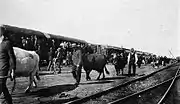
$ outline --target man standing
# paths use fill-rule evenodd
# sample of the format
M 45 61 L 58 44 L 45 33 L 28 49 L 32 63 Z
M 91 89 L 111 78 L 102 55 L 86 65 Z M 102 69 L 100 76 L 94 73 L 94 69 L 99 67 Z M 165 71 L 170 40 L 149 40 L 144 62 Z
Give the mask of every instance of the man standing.
M 8 103 L 8 104 L 12 104 L 12 99 L 11 95 L 10 95 L 6 85 L 6 81 L 8 77 L 8 73 L 10 69 L 10 64 L 11 66 L 11 72 L 10 74 L 12 79 L 14 76 L 14 71 L 16 68 L 16 60 L 15 55 L 13 50 L 13 46 L 12 48 L 10 41 L 4 38 L 4 34 L 5 30 L 4 26 L 0 26 L 0 95 L 3 92 L 5 99 Z
M 54 51 L 52 47 L 50 47 L 50 51 L 48 52 L 49 58 L 49 65 L 48 63 L 47 71 L 51 70 L 54 56 Z
M 136 54 L 134 48 L 131 48 L 131 51 L 128 56 L 128 67 L 129 71 L 128 69 L 128 74 L 131 75 L 131 68 L 133 68 L 133 76 L 135 76 L 136 72 L 136 67 L 137 61 L 138 59 Z
M 63 62 L 64 48 L 60 47 L 59 47 L 56 52 L 55 54 L 57 59 L 59 71 L 58 72 L 59 75 L 61 72 L 61 66 Z
M 81 78 L 81 74 L 82 62 L 82 55 L 81 48 L 76 45 L 73 45 L 73 49 L 72 60 L 72 65 L 73 63 L 72 68 L 72 72 L 73 76 L 76 80 L 75 86 L 76 85 L 80 85 L 79 84 Z

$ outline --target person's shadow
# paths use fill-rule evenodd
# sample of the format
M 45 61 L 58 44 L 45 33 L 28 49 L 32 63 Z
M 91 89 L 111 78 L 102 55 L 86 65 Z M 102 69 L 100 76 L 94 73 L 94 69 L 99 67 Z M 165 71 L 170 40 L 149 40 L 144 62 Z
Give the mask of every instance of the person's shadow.
M 66 84 L 64 85 L 58 85 L 49 87 L 35 91 L 33 91 L 29 94 L 32 95 L 33 95 L 41 97 L 47 97 L 52 96 L 58 94 L 60 94 L 62 92 L 74 90 L 77 86 L 73 84 Z
M 29 93 L 22 93 L 22 92 L 14 94 L 12 96 L 17 98 L 20 99 L 17 97 L 23 97 L 38 98 L 38 100 L 40 103 L 41 104 L 59 104 L 70 101 L 77 99 L 80 99 L 76 96 L 74 96 L 69 94 L 63 93 L 66 92 L 76 89 L 79 86 L 72 84 L 65 84 L 63 85 L 57 85 L 48 87 L 44 86 L 40 88 L 40 87 L 36 89 L 31 89 L 33 90 Z M 56 99 L 52 100 L 52 96 L 56 95 L 54 96 L 58 95 L 59 97 L 59 98 L 55 100 Z

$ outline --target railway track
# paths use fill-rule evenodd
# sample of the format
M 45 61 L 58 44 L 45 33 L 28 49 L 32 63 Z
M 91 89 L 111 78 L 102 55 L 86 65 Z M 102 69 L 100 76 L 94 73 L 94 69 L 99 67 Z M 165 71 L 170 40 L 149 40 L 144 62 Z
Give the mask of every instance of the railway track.
M 174 83 L 176 79 L 176 78 L 180 77 L 179 72 L 180 68 L 180 66 L 176 72 L 175 76 L 158 84 L 153 86 L 140 91 L 136 93 L 132 94 L 120 99 L 118 99 L 112 102 L 108 103 L 109 104 L 133 104 L 131 103 L 136 104 L 164 104 L 164 100 L 172 87 L 172 86 Z
M 179 64 L 177 63 L 175 64 L 173 64 L 166 67 L 157 71 L 145 76 L 140 77 L 136 79 L 126 82 L 117 86 L 113 87 L 101 92 L 88 96 L 83 98 L 68 102 L 65 104 L 107 104 L 105 103 L 114 104 L 118 104 L 122 102 L 128 101 L 127 99 L 139 97 L 137 98 L 143 98 L 142 96 L 147 92 L 153 89 L 158 88 L 158 86 L 164 85 L 165 86 L 169 86 L 170 82 L 173 80 L 175 80 L 176 76 L 179 77 L 178 71 L 176 71 L 180 69 L 178 68 Z M 176 75 L 175 77 L 173 76 Z M 131 103 L 126 103 L 129 104 Z M 142 95 L 140 95 L 141 93 Z M 163 76 L 165 77 L 162 77 Z

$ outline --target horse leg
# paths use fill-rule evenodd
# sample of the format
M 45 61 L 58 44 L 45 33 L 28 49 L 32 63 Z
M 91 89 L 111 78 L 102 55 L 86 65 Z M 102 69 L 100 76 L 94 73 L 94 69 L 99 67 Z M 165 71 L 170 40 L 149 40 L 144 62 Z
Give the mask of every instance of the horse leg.
M 29 86 L 26 88 L 25 93 L 29 93 L 33 82 L 34 80 L 34 78 L 31 72 L 31 75 L 29 77 Z
M 119 72 L 118 70 L 120 70 L 116 67 L 115 66 L 116 72 L 117 77 Z
M 116 74 L 118 77 L 119 73 L 119 69 L 116 69 Z
M 120 70 L 121 69 L 117 68 L 116 73 L 117 76 L 119 76 L 120 72 Z
M 86 70 L 86 80 L 91 80 L 90 76 L 89 75 L 91 71 L 92 70 Z
M 121 72 L 122 70 L 122 75 L 124 75 L 123 69 L 124 70 L 122 67 Z
M 140 63 L 138 63 L 138 68 L 140 68 Z
M 84 71 L 86 72 L 86 80 L 88 81 L 89 80 L 88 77 L 88 71 Z
M 37 88 L 37 84 L 34 78 L 33 83 L 33 87 Z
M 102 72 L 100 73 L 103 73 L 103 80 L 105 77 L 104 68 L 102 68 Z
M 99 80 L 102 72 L 99 72 L 99 77 L 98 75 L 97 80 Z
M 118 77 L 120 75 L 122 71 L 120 67 L 118 71 L 120 71 L 118 73 Z

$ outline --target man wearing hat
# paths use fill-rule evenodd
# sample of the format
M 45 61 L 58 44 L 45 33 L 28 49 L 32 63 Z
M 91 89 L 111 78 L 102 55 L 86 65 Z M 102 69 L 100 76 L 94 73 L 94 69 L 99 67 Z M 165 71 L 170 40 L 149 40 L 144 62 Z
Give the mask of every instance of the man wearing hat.
M 134 48 L 131 48 L 131 50 L 128 56 L 128 61 L 127 59 L 128 67 L 128 74 L 131 75 L 131 67 L 133 70 L 133 76 L 135 76 L 136 72 L 136 65 L 138 58 L 137 59 L 137 54 L 135 52 Z
M 61 65 L 62 65 L 65 52 L 64 48 L 61 46 L 59 46 L 59 48 L 57 50 L 55 54 L 56 54 L 57 61 L 58 63 L 58 67 L 59 69 L 58 74 L 62 73 L 61 72 Z
M 10 94 L 9 93 L 8 89 L 6 85 L 7 78 L 9 77 L 8 74 L 10 70 L 11 74 L 10 72 L 11 80 L 14 76 L 14 71 L 16 68 L 16 60 L 12 45 L 11 44 L 9 40 L 4 38 L 5 28 L 2 24 L 0 27 L 0 95 L 3 92 L 5 100 L 6 100 L 8 104 L 12 104 L 12 98 Z M 10 66 L 11 64 L 11 68 Z

